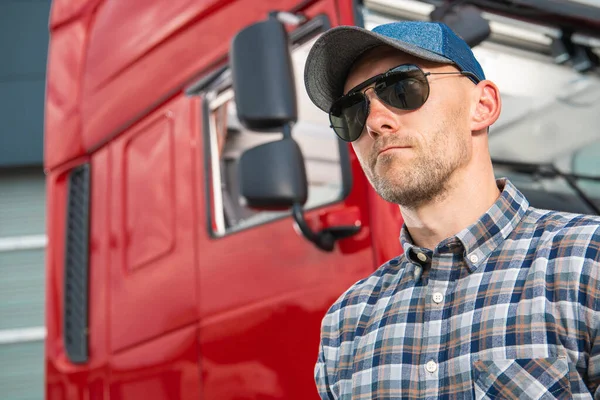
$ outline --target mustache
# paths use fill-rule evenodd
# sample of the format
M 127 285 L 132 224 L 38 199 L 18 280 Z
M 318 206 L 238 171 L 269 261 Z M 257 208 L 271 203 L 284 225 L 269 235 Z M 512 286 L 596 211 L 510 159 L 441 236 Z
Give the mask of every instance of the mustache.
M 385 137 L 375 142 L 372 148 L 369 159 L 371 167 L 374 167 L 378 156 L 380 152 L 387 148 L 392 147 L 416 147 L 416 141 L 411 137 L 406 137 L 400 138 L 392 136 L 390 137 Z

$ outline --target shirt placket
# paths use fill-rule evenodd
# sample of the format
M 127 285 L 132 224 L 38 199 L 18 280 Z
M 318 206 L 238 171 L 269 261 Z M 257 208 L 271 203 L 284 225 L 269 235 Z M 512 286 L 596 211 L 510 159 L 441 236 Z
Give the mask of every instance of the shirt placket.
M 448 321 L 443 319 L 443 313 L 449 295 L 452 264 L 452 254 L 437 254 L 431 260 L 428 283 L 425 292 L 425 300 L 423 323 L 423 333 L 420 372 L 422 386 L 421 388 L 422 398 L 435 399 L 439 398 L 440 385 L 446 374 L 446 364 L 444 358 L 445 343 L 448 330 Z

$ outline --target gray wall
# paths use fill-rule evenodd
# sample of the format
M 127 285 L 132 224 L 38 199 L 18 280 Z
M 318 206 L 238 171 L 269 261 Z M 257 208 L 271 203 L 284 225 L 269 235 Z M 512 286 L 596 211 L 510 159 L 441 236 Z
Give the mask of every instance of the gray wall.
M 46 238 L 45 233 L 45 177 L 41 167 L 43 159 L 43 132 L 46 60 L 49 36 L 48 27 L 50 0 L 0 0 L 0 400 L 39 400 L 44 398 L 44 263 Z
M 49 35 L 48 30 L 48 23 L 50 7 L 50 0 L 0 0 L 0 162 L 0 167 L 6 167 L 32 165 L 41 165 L 43 158 L 43 128 L 45 85 L 45 75 Z

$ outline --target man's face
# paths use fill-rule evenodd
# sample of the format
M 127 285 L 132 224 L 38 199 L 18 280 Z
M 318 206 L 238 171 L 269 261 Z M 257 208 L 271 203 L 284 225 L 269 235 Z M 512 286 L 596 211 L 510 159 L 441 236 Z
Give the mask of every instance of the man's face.
M 475 86 L 469 79 L 460 75 L 429 75 L 428 79 L 430 86 L 430 96 L 421 108 L 411 111 L 400 110 L 381 102 L 370 88 L 365 92 L 370 102 L 370 112 L 361 136 L 352 144 L 366 175 L 375 189 L 385 200 L 407 207 L 414 208 L 443 197 L 452 184 L 451 178 L 456 171 L 468 163 L 471 157 L 471 132 L 469 127 L 470 101 L 470 90 Z M 457 72 L 453 66 L 430 63 L 398 52 L 383 48 L 374 50 L 366 54 L 355 64 L 346 81 L 344 93 L 373 76 L 402 64 L 411 63 L 418 65 L 426 72 Z

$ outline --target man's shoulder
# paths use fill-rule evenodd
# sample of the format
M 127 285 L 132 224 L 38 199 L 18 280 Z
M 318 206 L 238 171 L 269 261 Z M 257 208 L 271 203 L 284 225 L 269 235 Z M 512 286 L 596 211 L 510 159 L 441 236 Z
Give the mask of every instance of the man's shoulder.
M 539 233 L 545 232 L 549 234 L 565 234 L 572 233 L 586 235 L 591 237 L 600 235 L 600 216 L 570 213 L 551 210 L 540 209 L 533 207 L 529 207 L 526 214 L 523 219 L 524 225 L 534 229 Z
M 547 245 L 555 250 L 567 248 L 579 248 L 577 253 L 584 257 L 600 262 L 600 216 L 571 213 L 540 209 L 529 207 L 526 214 L 523 219 L 521 234 L 537 238 L 540 240 L 539 245 Z
M 327 312 L 327 316 L 334 314 L 351 314 L 356 315 L 361 314 L 365 307 L 376 303 L 379 298 L 384 294 L 385 289 L 401 278 L 406 260 L 405 255 L 401 255 L 383 264 L 367 277 L 360 280 L 354 284 L 344 292 L 337 299 Z

